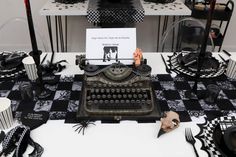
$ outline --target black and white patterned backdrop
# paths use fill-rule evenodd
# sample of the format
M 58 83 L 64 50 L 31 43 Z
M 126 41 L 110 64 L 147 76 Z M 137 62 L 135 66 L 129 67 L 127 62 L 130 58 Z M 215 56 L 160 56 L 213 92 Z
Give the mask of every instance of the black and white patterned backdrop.
M 157 99 L 162 111 L 167 111 L 172 110 L 177 112 L 180 116 L 181 121 L 199 121 L 203 120 L 207 118 L 211 120 L 217 117 L 235 115 L 236 113 L 236 80 L 229 80 L 225 77 L 219 78 L 221 79 L 209 80 L 209 79 L 200 81 L 198 85 L 198 92 L 204 96 L 206 92 L 206 86 L 209 84 L 215 84 L 219 86 L 221 90 L 218 97 L 216 102 L 213 104 L 207 104 L 202 97 L 196 95 L 194 99 L 189 99 L 185 97 L 185 91 L 190 90 L 194 83 L 191 79 L 180 76 L 173 78 L 169 75 L 153 75 L 152 77 L 153 85 Z M 46 85 L 46 87 L 53 91 L 50 97 L 46 99 L 41 99 L 39 100 L 35 98 L 33 101 L 25 102 L 21 100 L 21 96 L 19 86 L 23 82 L 28 82 L 27 78 L 23 78 L 16 80 L 0 80 L 0 97 L 8 97 L 12 102 L 12 110 L 16 117 L 20 117 L 21 113 L 26 110 L 31 111 L 45 111 L 49 113 L 49 118 L 53 120 L 54 119 L 65 119 L 68 123 L 72 122 L 76 122 L 75 119 L 76 113 L 78 109 L 81 91 L 82 81 L 82 75 L 77 75 L 73 76 L 52 76 L 52 79 L 58 80 L 57 84 L 52 86 Z

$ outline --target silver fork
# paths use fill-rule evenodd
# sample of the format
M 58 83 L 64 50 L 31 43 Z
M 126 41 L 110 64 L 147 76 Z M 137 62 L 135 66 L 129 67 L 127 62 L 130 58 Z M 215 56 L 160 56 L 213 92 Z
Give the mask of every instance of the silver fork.
M 196 157 L 199 157 L 198 153 L 195 147 L 195 143 L 196 141 L 193 136 L 192 133 L 191 129 L 190 128 L 186 128 L 185 131 L 185 135 L 186 141 L 190 143 L 190 145 L 191 143 L 194 149 L 194 151 L 196 155 Z

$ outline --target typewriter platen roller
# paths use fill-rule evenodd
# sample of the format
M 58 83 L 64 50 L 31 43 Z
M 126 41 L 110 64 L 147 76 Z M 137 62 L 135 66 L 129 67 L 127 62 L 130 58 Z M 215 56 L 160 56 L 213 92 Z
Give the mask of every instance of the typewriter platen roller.
M 107 120 L 111 121 L 113 120 L 117 121 L 122 120 L 135 120 L 146 121 L 155 120 L 159 119 L 161 115 L 160 111 L 159 106 L 156 101 L 155 93 L 154 93 L 150 79 L 151 67 L 145 64 L 143 64 L 137 67 L 124 65 L 119 62 L 107 66 L 87 65 L 83 68 L 85 72 L 84 77 L 82 91 L 79 108 L 77 115 L 78 120 Z

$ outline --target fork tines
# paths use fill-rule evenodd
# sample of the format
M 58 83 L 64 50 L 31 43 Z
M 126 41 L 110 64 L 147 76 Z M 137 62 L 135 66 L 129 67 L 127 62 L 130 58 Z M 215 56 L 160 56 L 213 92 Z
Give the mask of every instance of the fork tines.
M 195 142 L 195 140 L 192 133 L 191 128 L 187 128 L 185 129 L 185 133 L 186 141 L 187 141 L 194 144 Z
M 199 157 L 199 155 L 196 149 L 195 144 L 196 141 L 193 136 L 192 132 L 190 128 L 186 128 L 185 131 L 185 135 L 186 141 L 190 143 L 190 145 L 191 143 L 194 149 L 195 155 L 196 153 L 196 157 Z

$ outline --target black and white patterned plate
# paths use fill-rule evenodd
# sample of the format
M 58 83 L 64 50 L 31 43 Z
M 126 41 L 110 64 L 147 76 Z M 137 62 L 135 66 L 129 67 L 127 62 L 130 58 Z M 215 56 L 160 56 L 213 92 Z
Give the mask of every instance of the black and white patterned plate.
M 0 79 L 9 78 L 16 78 L 25 74 L 25 72 L 26 72 L 24 68 L 23 63 L 18 64 L 17 66 L 9 68 L 6 69 L 1 67 L 0 70 Z M 14 54 L 19 54 L 19 56 L 26 57 L 27 55 L 27 53 L 22 51 L 11 52 L 5 51 L 4 52 L 0 52 L 0 55 L 6 55 L 16 53 Z
M 180 55 L 184 52 L 180 52 L 176 53 L 174 55 L 170 56 L 168 61 L 170 64 L 171 69 L 187 75 L 190 76 L 195 76 L 196 72 L 193 71 L 187 68 L 185 68 L 182 66 L 180 64 L 178 60 L 179 55 Z M 201 72 L 200 77 L 203 78 L 212 78 L 217 77 L 221 75 L 225 72 L 226 66 L 226 64 L 222 62 L 219 62 L 219 66 L 217 70 L 211 72 L 205 73 Z
M 198 135 L 196 135 L 196 139 L 197 137 L 202 143 L 202 148 L 200 149 L 207 150 L 208 156 L 218 157 L 222 157 L 222 155 L 218 149 L 214 141 L 213 136 L 214 131 L 216 126 L 222 121 L 233 120 L 235 120 L 235 116 L 224 116 L 222 117 L 216 118 L 210 121 L 206 120 L 207 121 L 203 124 L 198 124 L 199 128 L 200 126 L 200 131 Z

